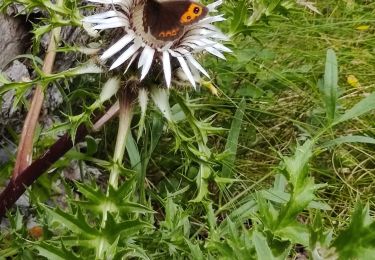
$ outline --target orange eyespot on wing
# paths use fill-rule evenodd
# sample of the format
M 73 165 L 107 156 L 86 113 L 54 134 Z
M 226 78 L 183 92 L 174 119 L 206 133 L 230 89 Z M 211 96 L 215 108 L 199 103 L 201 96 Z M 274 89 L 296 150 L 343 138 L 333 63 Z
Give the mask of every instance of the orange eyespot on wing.
M 180 19 L 180 23 L 184 25 L 193 23 L 204 14 L 204 10 L 202 6 L 194 3 L 191 3 L 186 12 L 184 13 L 183 14 Z

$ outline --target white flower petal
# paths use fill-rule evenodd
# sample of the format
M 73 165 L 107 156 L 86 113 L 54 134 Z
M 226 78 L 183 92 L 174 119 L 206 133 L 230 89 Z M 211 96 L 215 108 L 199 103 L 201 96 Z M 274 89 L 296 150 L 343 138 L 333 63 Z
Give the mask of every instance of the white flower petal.
M 220 52 L 214 48 L 212 47 L 206 47 L 205 50 L 214 55 L 222 59 L 226 60 L 225 56 Z
M 207 5 L 206 7 L 208 8 L 209 12 L 217 12 L 216 8 L 222 4 L 224 2 L 221 0 L 219 0 L 215 2 Z
M 129 20 L 128 19 L 124 17 L 116 16 L 114 17 L 113 17 L 105 19 L 101 19 L 97 22 L 95 23 L 100 24 L 108 24 L 120 22 L 125 21 Z
M 101 59 L 104 60 L 119 54 L 119 56 L 112 65 L 110 69 L 113 69 L 126 62 L 127 67 L 124 73 L 128 70 L 135 61 L 138 60 L 137 68 L 141 70 L 140 80 L 144 79 L 149 72 L 153 63 L 155 56 L 160 57 L 166 83 L 167 87 L 170 88 L 172 77 L 172 63 L 177 60 L 180 65 L 176 76 L 181 76 L 181 79 L 188 81 L 196 88 L 196 82 L 200 82 L 200 72 L 209 78 L 209 75 L 207 72 L 196 59 L 193 54 L 205 51 L 220 58 L 225 59 L 223 53 L 227 52 L 231 52 L 231 50 L 219 42 L 229 40 L 213 23 L 225 20 L 223 15 L 208 16 L 202 19 L 197 23 L 185 27 L 185 33 L 177 40 L 173 41 L 156 41 L 143 29 L 142 20 L 143 12 L 141 8 L 144 4 L 146 0 L 89 0 L 89 2 L 105 4 L 112 8 L 113 10 L 83 18 L 83 22 L 93 24 L 91 28 L 99 30 L 112 28 L 123 27 L 125 31 L 125 35 L 120 36 L 118 41 L 110 47 L 102 54 Z M 223 3 L 223 0 L 216 1 L 207 5 L 209 12 L 217 12 L 217 8 Z
M 86 31 L 91 37 L 95 37 L 95 38 L 99 36 L 99 34 L 97 30 L 94 30 L 92 24 L 90 23 L 83 22 L 83 27 Z
M 186 55 L 190 54 L 190 50 L 189 52 L 186 48 L 180 47 L 179 47 L 174 50 L 174 51 L 182 55 L 182 56 L 186 56 Z
M 132 34 L 127 34 L 110 47 L 109 49 L 104 52 L 100 58 L 101 60 L 105 60 L 111 57 L 115 54 L 119 52 L 121 50 L 134 39 L 134 35 Z
M 88 0 L 88 2 L 91 2 L 98 3 L 111 5 L 112 4 L 119 4 L 123 2 L 125 0 Z
M 195 88 L 196 88 L 196 84 L 193 76 L 186 62 L 183 57 L 177 57 L 178 60 L 180 64 L 183 71 L 190 82 L 193 86 Z
M 222 16 L 224 15 L 219 15 L 217 16 L 208 16 L 204 18 L 194 26 L 198 26 L 202 24 L 218 22 L 227 20 Z
M 186 56 L 188 62 L 192 65 L 202 73 L 209 78 L 210 78 L 209 74 L 207 72 L 198 62 L 198 61 L 195 60 L 193 56 L 189 55 Z
M 218 50 L 221 51 L 225 52 L 232 53 L 232 50 L 223 45 L 219 43 L 216 43 L 213 47 Z
M 170 87 L 171 81 L 171 71 L 170 56 L 168 52 L 169 51 L 163 51 L 163 59 L 162 61 L 163 65 L 163 69 L 166 82 L 168 88 Z
M 143 68 L 142 69 L 141 76 L 140 80 L 143 80 L 149 71 L 151 67 L 153 60 L 155 51 L 156 50 L 148 46 L 146 46 L 143 51 L 141 55 L 141 59 L 143 55 L 144 56 L 143 61 L 143 65 L 142 63 Z
M 139 59 L 138 64 L 138 68 L 141 68 L 145 63 L 147 59 L 147 56 L 150 55 L 150 51 L 154 48 L 149 47 L 151 46 L 146 45 L 143 50 Z
M 125 68 L 124 75 L 126 73 L 138 55 L 140 53 L 137 51 L 138 52 L 134 53 L 132 57 L 128 63 L 126 70 Z
M 97 14 L 85 17 L 85 18 L 81 20 L 85 22 L 96 23 L 101 22 L 103 20 L 107 18 L 118 17 L 116 16 L 121 16 L 121 13 L 120 13 L 116 11 L 108 11 L 106 12 Z
M 135 43 L 127 49 L 112 65 L 110 68 L 110 70 L 116 68 L 122 64 L 132 56 L 141 46 L 139 43 Z
M 124 19 L 116 18 L 110 18 L 114 20 L 110 23 L 105 23 L 99 24 L 93 27 L 93 29 L 100 30 L 114 28 L 124 27 L 128 26 L 128 21 Z M 109 18 L 108 20 L 110 20 Z

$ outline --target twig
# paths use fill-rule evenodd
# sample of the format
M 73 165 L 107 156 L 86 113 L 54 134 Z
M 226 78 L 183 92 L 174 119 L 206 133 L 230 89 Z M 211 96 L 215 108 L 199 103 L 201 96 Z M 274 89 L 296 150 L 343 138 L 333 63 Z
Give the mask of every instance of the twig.
M 72 139 L 69 134 L 65 134 L 50 147 L 41 157 L 36 160 L 29 166 L 26 169 L 19 173 L 17 178 L 12 178 L 6 187 L 0 195 L 0 218 L 4 216 L 7 210 L 11 208 L 14 204 L 26 190 L 26 188 L 35 182 L 42 174 L 48 170 L 50 166 L 54 163 L 73 147 Z M 90 132 L 99 130 L 102 126 L 117 114 L 112 112 L 112 116 L 109 116 L 107 112 L 95 122 L 96 127 L 89 129 L 83 124 L 78 127 L 74 143 L 78 143 L 84 140 L 85 136 Z M 108 111 L 114 111 L 118 107 L 118 103 L 115 103 Z
M 118 114 L 120 107 L 118 100 L 114 105 L 110 107 L 106 113 L 93 125 L 93 131 L 99 131 L 105 123 Z
M 16 179 L 22 171 L 26 169 L 32 162 L 33 142 L 35 131 L 37 125 L 40 112 L 43 104 L 44 96 L 44 91 L 42 85 L 38 84 L 35 90 L 33 98 L 31 104 L 30 109 L 25 120 L 22 131 L 17 153 L 16 161 L 15 166 L 13 172 L 13 179 Z M 56 48 L 59 41 L 61 28 L 59 27 L 52 30 L 50 42 L 47 51 L 44 61 L 43 68 L 43 72 L 47 75 L 52 73 L 52 71 L 56 55 Z

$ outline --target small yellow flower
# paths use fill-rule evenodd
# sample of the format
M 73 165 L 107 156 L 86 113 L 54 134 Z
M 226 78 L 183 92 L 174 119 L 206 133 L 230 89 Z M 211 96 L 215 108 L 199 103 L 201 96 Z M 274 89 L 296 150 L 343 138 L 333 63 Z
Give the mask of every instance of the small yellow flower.
M 360 31 L 366 31 L 371 27 L 368 25 L 361 25 L 356 28 L 356 29 Z
M 218 89 L 211 83 L 213 82 L 207 81 L 201 81 L 201 85 L 209 90 L 213 95 L 218 96 L 219 96 L 218 93 Z
M 358 79 L 353 75 L 349 75 L 347 78 L 347 83 L 353 87 L 357 88 L 361 87 L 361 84 L 360 84 Z

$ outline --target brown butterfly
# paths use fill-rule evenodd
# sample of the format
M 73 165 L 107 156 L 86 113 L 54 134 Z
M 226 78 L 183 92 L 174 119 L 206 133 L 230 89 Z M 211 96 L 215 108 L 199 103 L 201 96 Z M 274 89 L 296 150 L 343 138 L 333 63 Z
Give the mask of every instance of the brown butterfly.
M 190 25 L 197 22 L 206 16 L 208 12 L 208 8 L 201 4 L 193 1 L 185 0 L 179 0 L 158 2 L 157 0 L 146 0 L 143 16 L 143 25 L 146 32 L 150 32 L 154 37 L 160 40 L 168 41 L 177 39 L 184 32 L 185 26 Z

